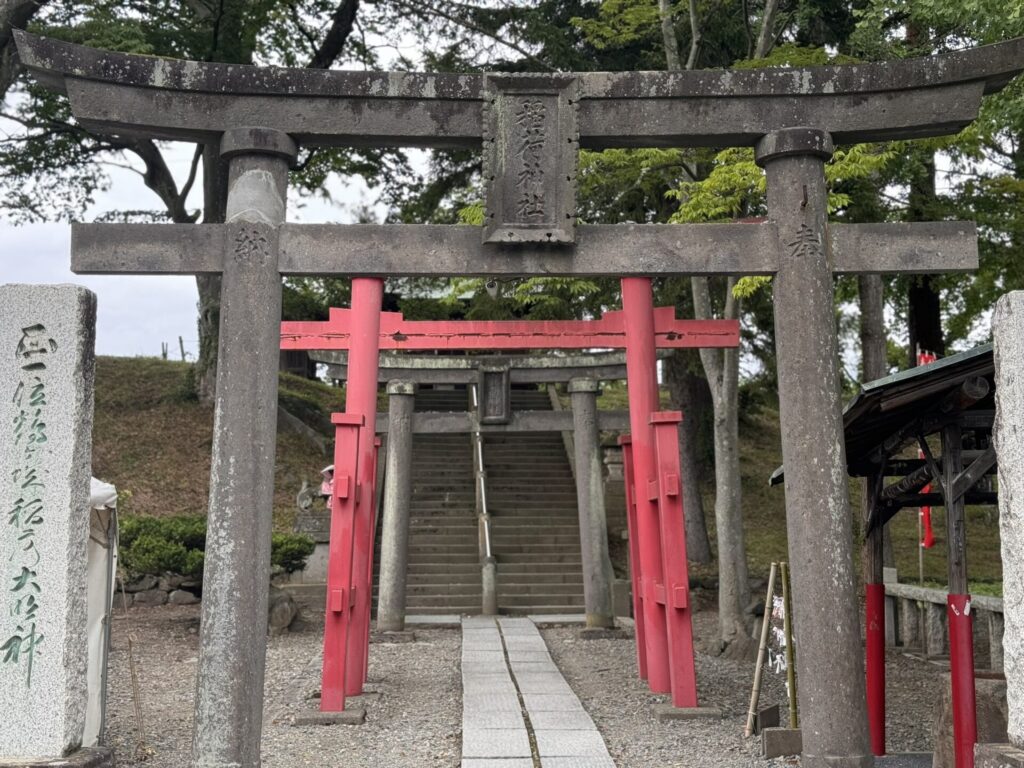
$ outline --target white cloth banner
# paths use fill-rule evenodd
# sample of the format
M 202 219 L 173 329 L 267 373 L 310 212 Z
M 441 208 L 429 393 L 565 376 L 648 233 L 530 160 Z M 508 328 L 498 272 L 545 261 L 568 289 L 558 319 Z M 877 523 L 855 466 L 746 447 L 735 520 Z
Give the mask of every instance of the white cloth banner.
M 117 566 L 117 523 L 116 516 L 117 492 L 114 486 L 92 478 L 90 493 L 90 529 L 87 560 L 87 590 L 88 664 L 87 668 L 88 700 L 83 746 L 88 747 L 97 746 L 101 740 L 104 721 L 105 693 L 109 634 L 108 630 Z

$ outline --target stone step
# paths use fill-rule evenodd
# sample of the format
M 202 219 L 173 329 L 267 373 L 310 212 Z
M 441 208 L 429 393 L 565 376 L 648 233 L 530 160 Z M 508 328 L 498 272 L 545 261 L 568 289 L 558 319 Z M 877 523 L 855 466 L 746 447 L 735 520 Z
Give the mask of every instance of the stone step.
M 480 602 L 470 604 L 465 604 L 461 603 L 444 606 L 416 606 L 414 611 L 412 606 L 408 606 L 408 613 L 426 615 L 479 615 L 483 611 Z M 577 608 L 575 612 L 579 612 Z
M 504 614 L 509 615 L 523 615 L 538 614 L 542 615 L 549 614 L 569 614 L 578 615 L 583 613 L 581 605 L 572 605 L 568 604 L 556 605 L 545 605 L 529 606 L 507 607 L 503 606 L 499 599 L 499 611 Z
M 511 582 L 501 579 L 499 573 L 498 590 L 499 596 L 507 594 L 518 595 L 541 594 L 582 594 L 583 586 L 582 576 L 575 581 L 551 581 L 522 583 L 524 582 Z
M 438 561 L 444 561 L 451 557 L 457 557 L 469 555 L 479 558 L 479 548 L 475 538 L 470 542 L 454 544 L 435 543 L 431 539 L 421 544 L 410 542 L 408 553 L 410 557 L 414 556 L 422 560 L 429 558 Z
M 407 598 L 407 612 L 415 613 L 420 608 L 437 607 L 435 608 L 451 607 L 453 602 L 459 606 L 470 605 L 476 606 L 476 610 L 480 610 L 481 599 L 474 599 L 474 595 L 453 595 L 441 594 L 439 595 L 409 595 Z
M 584 606 L 584 600 L 582 590 L 577 594 L 570 593 L 534 594 L 510 594 L 502 593 L 499 585 L 498 605 L 512 608 L 532 608 L 541 606 L 560 605 L 567 605 Z
M 419 553 L 409 552 L 408 560 L 410 571 L 415 566 L 422 564 L 443 564 L 447 563 L 456 564 L 473 564 L 479 567 L 479 555 L 475 552 L 472 554 L 453 554 L 433 552 L 429 553 Z
M 528 552 L 495 552 L 498 562 L 499 569 L 508 564 L 541 564 L 545 565 L 558 564 L 575 564 L 581 567 L 581 557 L 577 549 L 576 553 L 565 552 L 554 554 L 549 553 L 541 554 L 532 554 Z
M 406 590 L 408 596 L 426 597 L 446 595 L 451 596 L 458 596 L 468 598 L 477 598 L 483 593 L 479 580 L 475 583 L 444 583 L 422 584 L 408 584 Z
M 421 562 L 417 564 L 415 569 L 410 568 L 409 573 L 418 575 L 429 576 L 433 574 L 443 574 L 450 573 L 461 577 L 466 574 L 474 574 L 478 576 L 482 570 L 478 560 L 471 563 L 450 563 L 438 560 L 433 562 L 427 561 Z
M 579 548 L 579 537 L 572 538 L 567 536 L 556 539 L 540 536 L 529 538 L 491 535 L 492 550 L 497 554 L 523 553 L 540 554 L 551 553 L 556 554 L 568 552 Z

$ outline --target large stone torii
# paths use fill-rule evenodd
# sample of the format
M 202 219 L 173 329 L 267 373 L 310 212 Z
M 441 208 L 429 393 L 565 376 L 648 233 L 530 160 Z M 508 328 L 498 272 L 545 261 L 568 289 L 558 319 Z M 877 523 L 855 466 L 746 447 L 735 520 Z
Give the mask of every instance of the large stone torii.
M 226 225 L 75 225 L 71 261 L 77 273 L 223 274 L 221 337 L 193 762 L 198 766 L 258 766 L 265 648 L 265 612 L 275 432 L 281 274 L 385 277 L 393 275 L 773 275 L 789 551 L 795 592 L 804 760 L 807 768 L 870 766 L 864 672 L 852 559 L 852 541 L 842 437 L 833 296 L 834 273 L 923 273 L 973 269 L 978 264 L 974 224 L 846 225 L 828 223 L 824 167 L 836 144 L 953 134 L 976 118 L 982 95 L 1000 90 L 1024 68 L 1024 39 L 936 57 L 885 64 L 774 70 L 511 75 L 326 72 L 188 62 L 99 51 L 17 33 L 20 59 L 38 81 L 68 94 L 76 120 L 94 132 L 218 144 L 230 170 Z M 287 171 L 300 146 L 484 147 L 488 222 L 483 229 L 439 226 L 297 225 L 285 223 Z M 768 222 L 755 224 L 577 226 L 574 189 L 578 148 L 752 146 L 767 174 Z

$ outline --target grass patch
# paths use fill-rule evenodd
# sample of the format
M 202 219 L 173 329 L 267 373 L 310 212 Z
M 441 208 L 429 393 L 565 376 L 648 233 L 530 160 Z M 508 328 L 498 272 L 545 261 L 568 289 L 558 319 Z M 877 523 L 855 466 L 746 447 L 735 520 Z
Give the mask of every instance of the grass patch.
M 155 516 L 206 515 L 213 430 L 213 407 L 183 396 L 191 365 L 154 358 L 97 358 L 93 459 L 93 475 L 116 485 L 121 495 L 123 513 Z M 287 430 L 279 430 L 275 470 L 274 523 L 278 530 L 289 529 L 296 511 L 295 498 L 304 481 L 318 485 L 320 469 L 331 462 L 332 457 L 317 450 L 310 442 Z M 280 377 L 281 400 L 290 411 L 294 402 L 302 405 L 301 413 L 293 413 L 324 436 L 330 437 L 330 412 L 344 408 L 344 390 L 281 372 Z

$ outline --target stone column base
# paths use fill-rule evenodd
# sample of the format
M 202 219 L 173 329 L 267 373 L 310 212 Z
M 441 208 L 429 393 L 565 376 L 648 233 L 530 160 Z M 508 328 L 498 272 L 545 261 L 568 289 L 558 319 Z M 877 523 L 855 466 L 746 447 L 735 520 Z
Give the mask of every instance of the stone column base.
M 1024 750 L 1009 744 L 977 744 L 975 748 L 975 768 L 1024 768 Z
M 0 765 L 4 768 L 55 768 L 59 766 L 63 768 L 114 768 L 115 763 L 112 749 L 105 747 L 93 747 L 89 748 L 82 748 L 65 757 L 17 759 L 0 759 Z

